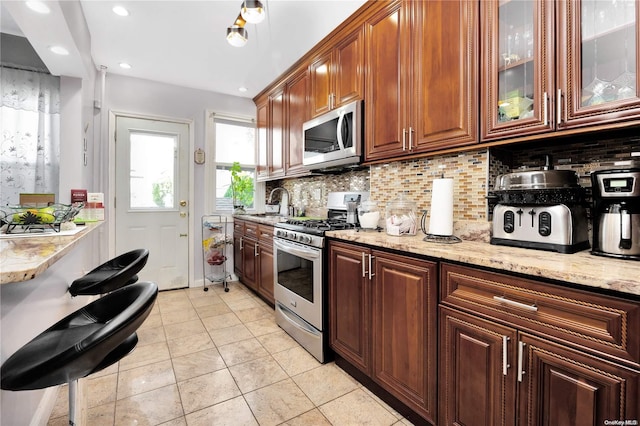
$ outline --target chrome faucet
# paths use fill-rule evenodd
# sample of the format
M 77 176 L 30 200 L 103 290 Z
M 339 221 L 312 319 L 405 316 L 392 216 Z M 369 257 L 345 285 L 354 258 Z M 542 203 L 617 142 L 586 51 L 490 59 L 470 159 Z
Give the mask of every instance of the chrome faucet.
M 272 197 L 275 192 L 279 190 L 283 191 L 280 201 L 280 215 L 285 216 L 289 216 L 289 203 L 290 195 L 287 189 L 283 187 L 277 187 L 272 190 L 268 198 L 267 204 L 272 204 Z

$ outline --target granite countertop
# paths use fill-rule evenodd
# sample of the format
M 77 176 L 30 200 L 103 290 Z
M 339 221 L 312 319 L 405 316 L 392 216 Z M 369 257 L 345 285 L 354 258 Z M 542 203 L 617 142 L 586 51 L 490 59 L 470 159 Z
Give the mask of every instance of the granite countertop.
M 486 242 L 465 240 L 455 244 L 444 244 L 423 241 L 424 236 L 421 232 L 415 236 L 391 236 L 383 232 L 350 231 L 329 231 L 326 235 L 336 239 L 360 243 L 372 246 L 392 249 L 414 254 L 427 256 L 442 260 L 456 261 L 472 265 L 486 267 L 543 278 L 573 283 L 589 287 L 605 289 L 640 296 L 640 262 L 591 255 L 588 250 L 572 254 L 564 254 L 539 250 L 492 245 Z
M 285 216 L 275 215 L 251 214 L 246 214 L 242 215 L 234 215 L 234 218 L 255 222 L 268 225 L 274 225 L 274 224 L 287 221 L 288 217 Z
M 54 233 L 44 235 L 32 235 L 26 236 L 18 234 L 14 237 L 9 237 L 6 233 L 0 241 L 0 284 L 26 281 L 34 278 L 44 272 L 53 264 L 65 255 L 81 240 L 95 229 L 101 226 L 103 222 L 94 222 L 83 226 L 75 233 L 66 236 L 74 231 L 62 232 L 62 236 Z

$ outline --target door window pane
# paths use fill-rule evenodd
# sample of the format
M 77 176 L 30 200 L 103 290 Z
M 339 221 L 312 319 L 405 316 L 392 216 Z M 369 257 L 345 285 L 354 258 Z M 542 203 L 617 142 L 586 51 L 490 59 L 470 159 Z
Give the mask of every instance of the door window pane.
M 175 200 L 174 191 L 176 187 L 176 161 L 177 137 L 173 135 L 164 135 L 136 132 L 132 132 L 130 136 L 130 209 L 175 209 Z

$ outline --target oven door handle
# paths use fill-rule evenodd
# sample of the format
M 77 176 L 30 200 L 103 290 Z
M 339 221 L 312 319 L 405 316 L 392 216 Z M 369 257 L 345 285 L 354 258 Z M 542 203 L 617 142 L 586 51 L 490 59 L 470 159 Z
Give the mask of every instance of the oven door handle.
M 309 259 L 315 259 L 319 258 L 321 254 L 321 250 L 306 249 L 306 248 L 295 245 L 284 243 L 278 240 L 274 239 L 274 246 L 278 249 L 297 256 Z

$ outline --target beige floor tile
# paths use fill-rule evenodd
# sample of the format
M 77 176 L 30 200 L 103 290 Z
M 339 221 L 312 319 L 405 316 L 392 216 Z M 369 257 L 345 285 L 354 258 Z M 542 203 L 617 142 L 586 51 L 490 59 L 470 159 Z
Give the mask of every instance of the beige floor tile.
M 229 327 L 236 325 L 242 324 L 238 317 L 231 311 L 225 314 L 202 318 L 202 322 L 208 332 L 211 333 L 212 331 Z
M 220 370 L 178 383 L 179 390 L 185 414 L 188 414 L 241 395 L 241 393 L 233 378 L 227 369 Z
M 175 384 L 116 401 L 115 420 L 114 425 L 127 425 L 146 426 L 157 425 L 183 416 L 183 411 L 177 386 Z
M 111 426 L 115 425 L 115 401 L 108 403 L 94 407 L 88 409 L 87 414 L 87 424 L 91 426 Z
M 232 311 L 227 305 L 227 304 L 221 301 L 221 303 L 210 304 L 194 307 L 200 318 L 213 317 L 232 312 Z
M 361 389 L 357 389 L 345 395 L 318 407 L 322 413 L 332 424 L 339 425 L 368 425 L 381 426 L 392 425 L 399 420 Z
M 274 318 L 264 318 L 253 321 L 244 323 L 246 327 L 251 331 L 254 336 L 259 336 L 276 332 L 280 330 L 279 326 L 276 323 Z
M 261 426 L 267 426 L 276 425 L 294 418 L 314 408 L 313 404 L 295 384 L 291 379 L 288 379 L 246 394 L 245 399 Z
M 186 418 L 183 416 L 176 419 L 171 420 L 167 422 L 162 423 L 158 426 L 187 426 Z
M 159 301 L 159 308 L 161 315 L 166 314 L 170 312 L 179 311 L 192 308 L 192 305 L 188 297 L 185 294 L 182 299 L 178 299 L 169 301 Z
M 158 327 L 150 327 L 138 330 L 137 333 L 139 341 L 137 345 L 140 346 L 156 343 L 162 342 L 166 342 L 166 338 L 163 326 Z
M 244 323 L 255 321 L 260 319 L 269 318 L 273 318 L 273 315 L 268 311 L 262 307 L 256 307 L 252 308 L 234 311 L 240 320 Z
M 219 352 L 227 366 L 231 366 L 249 361 L 269 355 L 265 348 L 260 343 L 257 339 L 251 338 L 239 342 L 221 346 L 218 347 Z
M 334 364 L 329 363 L 292 377 L 294 381 L 317 407 L 325 403 L 359 388 L 362 385 Z
M 257 426 L 258 424 L 243 397 L 239 396 L 195 412 L 187 414 L 186 418 L 189 426 L 209 426 L 213 425 L 218 426 Z
M 245 297 L 247 298 L 243 298 L 235 300 L 230 300 L 226 301 L 226 305 L 227 304 L 231 310 L 236 311 L 244 310 L 254 308 L 258 308 L 263 306 L 263 304 L 250 297 Z
M 145 365 L 170 359 L 168 347 L 166 342 L 157 343 L 136 347 L 132 353 L 121 359 L 119 368 L 120 372 Z
M 111 375 L 95 378 L 87 379 L 86 384 L 87 388 L 87 407 L 92 408 L 116 401 L 116 394 L 118 378 L 118 374 L 111 374 Z
M 229 367 L 229 370 L 233 376 L 238 386 L 243 393 L 246 393 L 265 386 L 287 379 L 287 373 L 269 356 Z
M 280 329 L 276 332 L 264 335 L 257 336 L 257 338 L 261 343 L 271 354 L 279 352 L 295 347 L 300 345 L 288 334 L 284 331 Z
M 332 426 L 331 424 L 317 408 L 311 410 L 286 422 L 282 423 L 281 426 Z
M 215 345 L 219 347 L 228 344 L 255 337 L 243 324 L 239 324 L 233 326 L 209 331 L 211 337 Z
M 64 416 L 68 424 L 68 419 L 67 417 L 69 412 L 68 399 L 68 385 L 63 385 L 58 387 L 57 392 L 56 400 L 51 414 L 50 413 L 50 418 L 55 418 L 59 417 Z
M 167 342 L 171 357 L 179 357 L 188 354 L 201 351 L 216 348 L 208 333 L 204 332 L 204 333 L 195 334 L 181 338 L 174 339 Z
M 198 314 L 194 308 L 190 305 L 186 308 L 178 310 L 174 310 L 167 312 L 162 312 L 161 315 L 163 323 L 166 326 L 172 324 L 180 323 L 189 321 L 199 319 Z
M 139 331 L 148 328 L 153 328 L 162 326 L 162 320 L 159 311 L 156 313 L 151 313 L 139 328 Z
M 195 319 L 190 321 L 167 325 L 165 325 L 165 333 L 167 337 L 167 340 L 170 340 L 196 334 L 202 333 L 206 331 L 202 323 L 199 319 Z
M 222 369 L 226 368 L 225 363 L 219 353 L 215 348 L 193 353 L 179 357 L 172 358 L 173 367 L 176 378 L 179 382 Z
M 125 398 L 176 383 L 175 375 L 173 369 L 171 360 L 167 360 L 124 371 L 119 374 L 117 386 L 117 400 Z
M 297 346 L 290 349 L 272 354 L 274 358 L 290 376 L 294 376 L 322 365 L 316 359 L 300 346 Z

